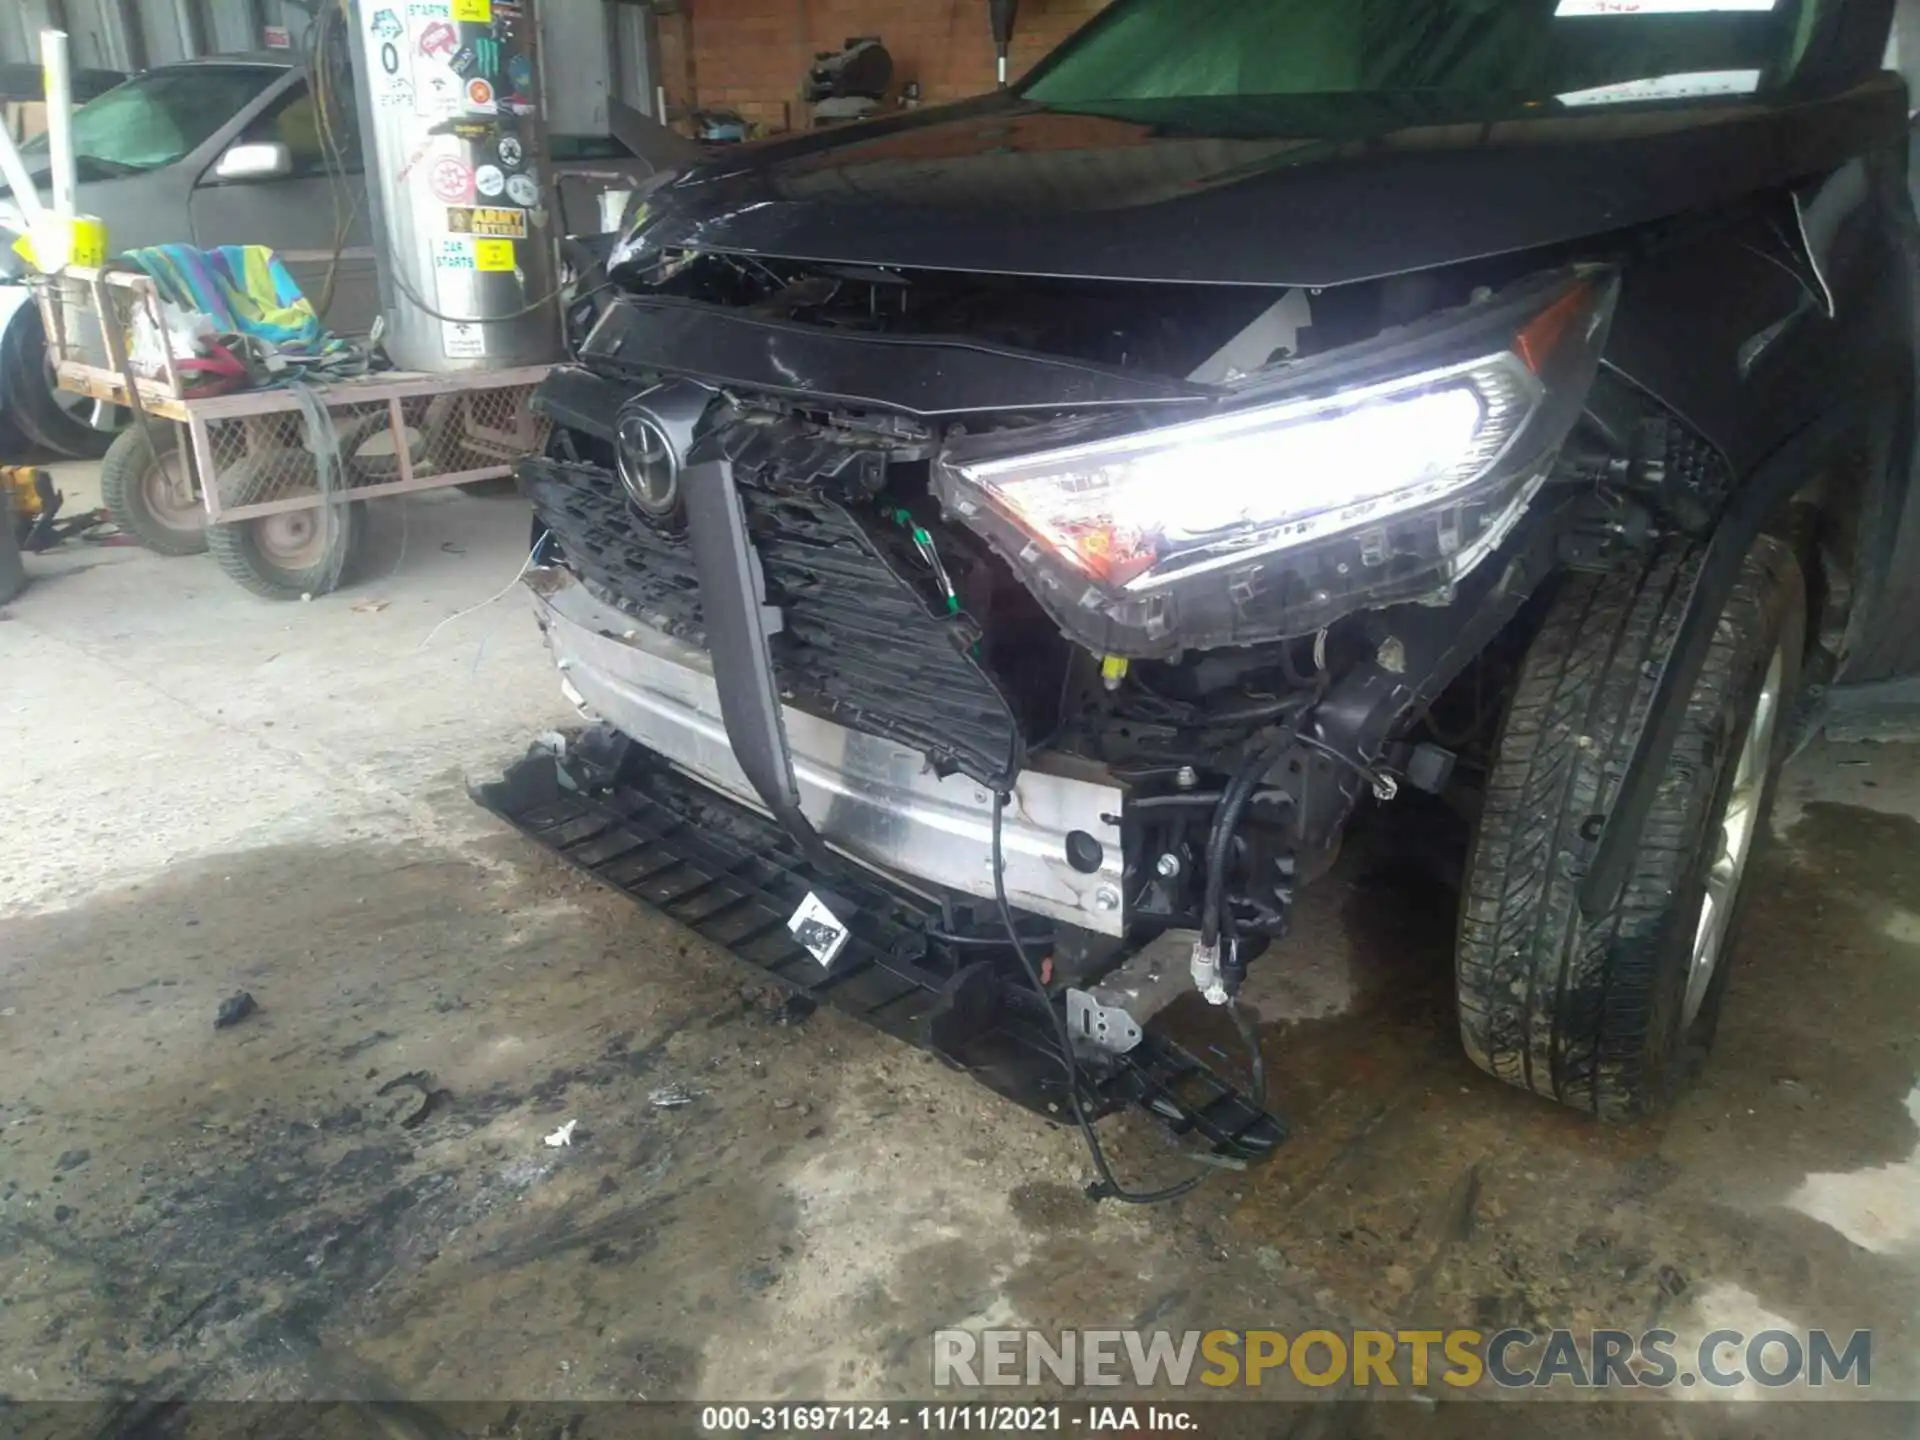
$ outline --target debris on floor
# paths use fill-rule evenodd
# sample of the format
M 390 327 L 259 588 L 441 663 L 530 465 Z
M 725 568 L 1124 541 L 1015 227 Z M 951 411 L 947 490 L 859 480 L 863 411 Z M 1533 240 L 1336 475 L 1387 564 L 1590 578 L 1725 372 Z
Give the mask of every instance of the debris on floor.
M 698 1096 L 698 1092 L 693 1091 L 681 1084 L 676 1083 L 653 1089 L 648 1096 L 650 1107 L 657 1109 L 676 1108 L 692 1104 Z
M 253 996 L 247 990 L 240 990 L 220 1003 L 213 1026 L 216 1030 L 236 1026 L 260 1009 Z
M 571 1147 L 573 1136 L 578 1124 L 577 1120 L 570 1119 L 555 1130 L 543 1137 L 543 1143 L 550 1148 Z
M 435 1112 L 449 1104 L 453 1098 L 450 1090 L 434 1087 L 431 1074 L 426 1071 L 413 1071 L 393 1078 L 381 1085 L 375 1093 L 377 1098 L 385 1098 L 411 1089 L 419 1096 L 418 1103 L 409 1108 L 404 1105 L 394 1111 L 393 1118 L 400 1128 L 410 1130 L 417 1128 Z

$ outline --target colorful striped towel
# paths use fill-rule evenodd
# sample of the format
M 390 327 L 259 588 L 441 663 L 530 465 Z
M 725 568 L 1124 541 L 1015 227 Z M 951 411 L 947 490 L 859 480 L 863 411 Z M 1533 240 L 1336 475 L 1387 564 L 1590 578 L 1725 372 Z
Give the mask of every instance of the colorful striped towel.
M 302 365 L 327 365 L 360 361 L 360 353 L 351 343 L 326 331 L 313 307 L 270 248 L 263 246 L 222 246 L 208 251 L 180 243 L 130 250 L 125 258 L 150 274 L 163 299 L 210 316 L 219 333 L 241 336 L 288 360 Z

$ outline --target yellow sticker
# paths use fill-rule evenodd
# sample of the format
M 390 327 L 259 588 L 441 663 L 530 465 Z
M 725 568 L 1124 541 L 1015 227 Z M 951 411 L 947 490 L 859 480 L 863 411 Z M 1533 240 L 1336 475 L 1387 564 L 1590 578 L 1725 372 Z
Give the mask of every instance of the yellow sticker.
M 511 239 L 476 239 L 473 243 L 476 269 L 481 272 L 512 272 L 515 268 L 514 243 Z
M 491 0 L 452 0 L 452 19 L 457 22 L 489 23 L 491 19 Z
M 522 239 L 527 238 L 527 213 L 519 209 L 451 207 L 447 210 L 447 230 L 450 234 L 500 237 Z

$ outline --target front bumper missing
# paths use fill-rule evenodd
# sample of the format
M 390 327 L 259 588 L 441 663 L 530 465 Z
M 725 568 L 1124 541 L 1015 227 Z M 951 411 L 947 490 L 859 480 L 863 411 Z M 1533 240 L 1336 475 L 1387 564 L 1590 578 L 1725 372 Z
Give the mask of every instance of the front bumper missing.
M 781 713 L 801 810 L 827 845 L 936 900 L 942 891 L 990 901 L 994 895 L 991 857 L 992 795 L 965 775 L 935 776 L 922 753 L 782 705 Z M 539 619 L 571 695 L 595 716 L 738 803 L 766 812 L 730 745 L 709 658 L 704 652 L 657 631 L 594 597 L 569 571 L 556 567 L 533 572 Z M 1002 839 L 1009 901 L 1018 908 L 1109 936 L 1123 935 L 1121 816 L 1124 793 L 1114 786 L 1029 768 L 1019 776 L 1004 812 Z
M 1072 1115 L 1054 1029 L 1031 985 L 977 952 L 953 952 L 925 933 L 939 911 L 926 898 L 834 856 L 824 869 L 787 833 L 755 811 L 717 795 L 639 744 L 602 726 L 590 731 L 563 757 L 538 750 L 474 793 L 477 800 L 534 840 L 602 882 L 680 922 L 780 983 L 941 1057 L 1005 1097 L 1058 1122 Z M 1149 1032 L 1127 1052 L 1084 1055 L 1078 1067 L 1081 1108 L 1090 1120 L 1132 1104 L 1146 1109 L 1176 1134 L 1198 1136 L 1218 1156 L 1241 1161 L 1264 1159 L 1287 1137 L 1284 1124 L 1178 1046 Z M 824 967 L 793 938 L 787 920 L 809 894 L 827 894 L 850 936 Z

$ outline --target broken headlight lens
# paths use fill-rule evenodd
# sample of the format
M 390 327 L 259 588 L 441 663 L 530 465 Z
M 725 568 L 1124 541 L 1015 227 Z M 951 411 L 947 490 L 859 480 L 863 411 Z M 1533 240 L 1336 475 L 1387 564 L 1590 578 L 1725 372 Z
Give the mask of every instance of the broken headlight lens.
M 1204 549 L 1220 564 L 1252 552 L 1279 549 L 1434 501 L 1473 483 L 1503 452 L 1538 399 L 1539 385 L 1511 355 L 1498 356 L 1321 398 L 1258 406 L 1113 439 L 955 467 L 958 473 L 998 503 L 1013 520 L 1096 580 L 1137 590 L 1194 569 L 1181 558 Z

